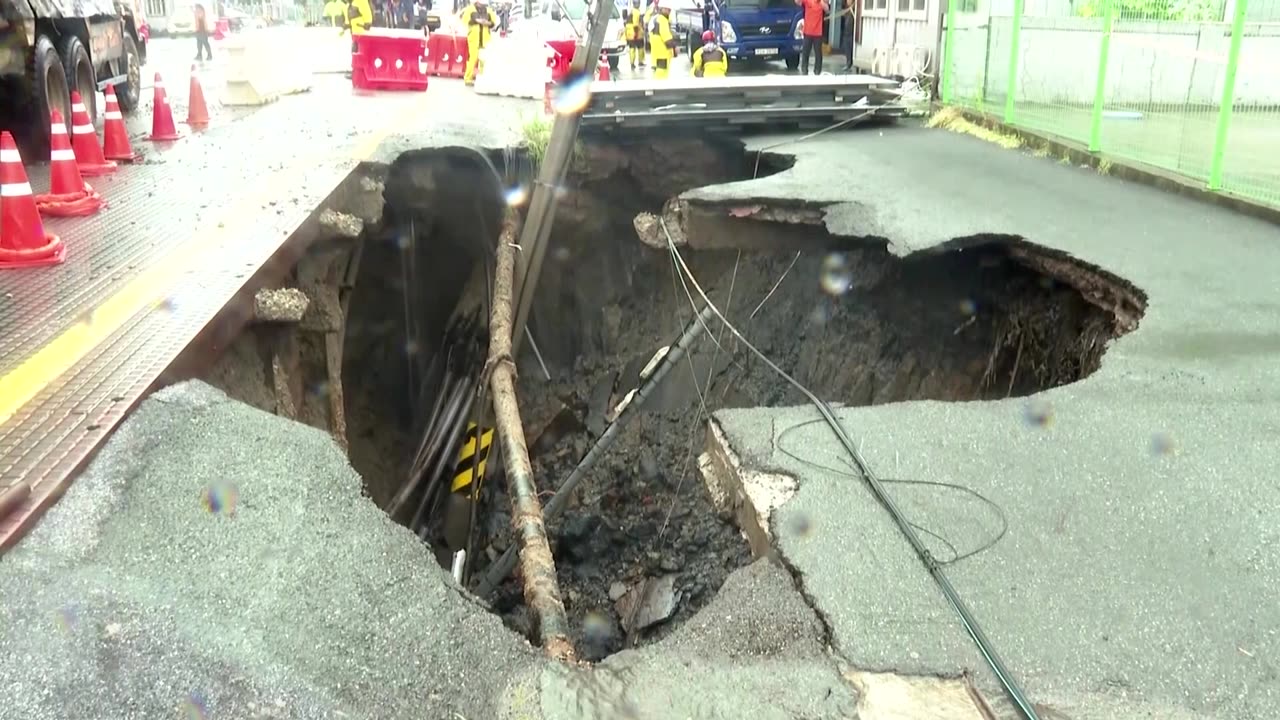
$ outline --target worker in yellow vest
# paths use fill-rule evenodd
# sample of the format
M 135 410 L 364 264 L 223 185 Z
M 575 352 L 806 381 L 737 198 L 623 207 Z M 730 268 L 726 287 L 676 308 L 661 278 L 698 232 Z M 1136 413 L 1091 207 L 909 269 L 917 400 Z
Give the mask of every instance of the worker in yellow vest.
M 351 0 L 346 7 L 343 31 L 349 31 L 353 37 L 352 46 L 352 52 L 356 51 L 357 47 L 354 36 L 366 33 L 373 22 L 373 11 L 369 0 Z
M 646 65 L 645 30 L 647 24 L 648 12 L 642 8 L 642 0 L 632 0 L 632 4 L 625 12 L 624 36 L 627 42 L 631 69 L 635 70 Z
M 473 86 L 478 69 L 483 70 L 479 63 L 480 51 L 488 45 L 491 39 L 493 27 L 497 24 L 497 17 L 493 10 L 488 7 L 486 0 L 475 0 L 472 4 L 463 9 L 460 18 L 466 28 L 467 35 L 468 57 L 464 74 L 464 85 Z
M 669 16 L 671 9 L 667 0 L 658 0 L 655 3 L 656 11 L 649 26 L 649 49 L 654 61 L 654 79 L 666 79 L 669 75 L 670 65 L 677 53 L 678 44 L 672 32 Z
M 714 34 L 711 30 L 703 31 L 701 38 L 704 44 L 694 52 L 692 58 L 692 69 L 694 77 L 725 77 L 728 69 L 728 56 L 724 49 L 716 43 Z

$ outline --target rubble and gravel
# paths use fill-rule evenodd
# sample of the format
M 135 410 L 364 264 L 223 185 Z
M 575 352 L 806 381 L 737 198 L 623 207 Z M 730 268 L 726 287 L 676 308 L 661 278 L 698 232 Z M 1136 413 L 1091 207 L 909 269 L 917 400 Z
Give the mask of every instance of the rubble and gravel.
M 301 290 L 294 288 L 261 289 L 254 296 L 254 319 L 260 322 L 296 323 L 302 319 L 310 304 L 306 294 Z

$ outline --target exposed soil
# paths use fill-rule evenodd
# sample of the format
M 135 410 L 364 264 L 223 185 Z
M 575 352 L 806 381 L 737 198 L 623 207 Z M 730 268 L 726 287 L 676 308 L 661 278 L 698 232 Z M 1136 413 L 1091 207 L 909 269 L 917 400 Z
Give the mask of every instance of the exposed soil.
M 753 237 L 805 237 L 803 254 L 781 246 L 775 251 L 682 251 L 699 283 L 744 334 L 784 369 L 825 399 L 855 405 L 922 399 L 961 401 L 1023 395 L 1080 379 L 1097 369 L 1109 340 L 1134 328 L 1146 304 L 1142 292 L 1097 269 L 1009 237 L 964 238 L 936 251 L 900 259 L 888 254 L 884 238 L 838 238 L 784 208 L 747 221 L 724 212 L 725 229 L 750 221 Z M 656 350 L 673 342 L 693 316 L 694 289 L 680 283 L 669 254 L 638 242 L 632 219 L 691 187 L 751 177 L 756 162 L 732 142 L 692 140 L 650 145 L 588 145 L 565 186 L 530 325 L 550 380 L 526 341 L 519 362 L 521 407 L 539 489 L 549 496 L 584 456 Z M 750 561 L 748 548 L 728 514 L 715 510 L 696 468 L 706 429 L 701 413 L 727 407 L 794 405 L 804 399 L 714 324 L 585 480 L 566 516 L 550 526 L 561 587 L 582 656 L 597 660 L 629 643 L 656 640 L 708 602 L 730 572 Z M 432 384 L 423 374 L 460 295 L 484 296 L 484 243 L 495 237 L 503 192 L 474 152 L 464 150 L 405 155 L 389 168 L 383 226 L 366 230 L 364 254 L 348 317 L 343 373 L 350 455 L 375 501 L 384 506 L 401 484 L 414 446 L 414 407 L 431 402 Z M 614 604 L 619 592 L 644 578 L 674 574 L 679 600 L 672 620 L 628 638 Z M 509 505 L 499 463 L 489 463 L 472 574 L 474 578 L 510 543 Z M 528 631 L 517 581 L 510 579 L 493 599 L 494 609 L 514 626 Z M 528 181 L 529 169 L 516 157 L 493 159 L 506 183 Z M 785 167 L 778 158 L 764 158 L 761 175 Z M 408 291 L 412 322 L 404 320 Z

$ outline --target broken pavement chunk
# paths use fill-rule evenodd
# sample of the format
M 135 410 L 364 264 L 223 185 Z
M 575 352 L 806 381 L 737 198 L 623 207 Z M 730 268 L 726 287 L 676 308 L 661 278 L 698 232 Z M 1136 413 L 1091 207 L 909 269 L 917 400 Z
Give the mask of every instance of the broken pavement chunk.
M 295 288 L 283 288 L 281 289 L 262 289 L 255 294 L 254 303 L 254 319 L 260 322 L 299 322 L 308 309 L 310 302 L 305 293 Z
M 632 633 L 666 621 L 674 614 L 682 594 L 675 590 L 676 575 L 669 574 L 656 578 L 647 578 L 633 587 L 617 601 L 615 607 L 621 620 L 625 632 Z

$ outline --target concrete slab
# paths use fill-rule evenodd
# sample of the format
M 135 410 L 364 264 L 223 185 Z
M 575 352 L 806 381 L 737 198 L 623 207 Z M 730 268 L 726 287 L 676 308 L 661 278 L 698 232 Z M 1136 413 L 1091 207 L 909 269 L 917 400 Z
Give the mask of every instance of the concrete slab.
M 325 433 L 250 408 L 199 382 L 164 389 L 141 405 L 38 528 L 0 562 L 0 713 L 12 718 L 39 719 L 195 717 L 276 718 L 496 718 L 507 688 L 541 662 L 533 649 L 452 585 L 423 545 L 362 496 L 360 480 Z
M 109 717 L 354 718 L 656 719 L 671 718 L 853 718 L 855 692 L 826 648 L 826 630 L 781 568 L 764 560 L 732 574 L 717 599 L 661 644 L 616 655 L 592 670 L 551 664 L 454 584 L 412 533 L 393 523 L 361 491 L 361 483 L 327 433 L 244 406 L 203 383 L 192 382 L 163 389 L 142 404 L 33 533 L 0 560 L 0 655 L 15 661 L 0 664 L 0 705 L 6 718 L 74 720 Z
M 899 126 L 828 135 L 774 151 L 798 155 L 794 169 L 759 181 L 694 191 L 685 196 L 709 202 L 777 196 L 826 203 L 825 223 L 834 233 L 883 237 L 903 255 L 971 236 L 1012 235 L 1066 252 L 1122 276 L 1146 292 L 1150 303 L 1137 330 L 1111 344 L 1100 371 L 1083 381 L 1021 401 L 953 404 L 926 402 L 843 410 L 839 415 L 882 477 L 960 484 L 992 500 L 1008 518 L 1008 534 L 993 547 L 950 568 L 953 580 L 1032 697 L 1075 718 L 1157 717 L 1270 718 L 1280 709 L 1280 684 L 1271 661 L 1280 649 L 1280 605 L 1269 601 L 1280 589 L 1280 537 L 1275 528 L 1280 489 L 1271 479 L 1277 428 L 1280 336 L 1280 233 L 1269 223 L 943 131 Z M 771 514 L 774 545 L 803 576 L 804 587 L 831 623 L 836 650 L 859 669 L 951 674 L 984 667 L 972 644 L 886 514 L 841 461 L 838 444 L 825 426 L 794 427 L 818 417 L 812 408 L 722 411 L 715 416 L 729 444 L 751 471 L 785 473 L 799 480 L 796 496 Z M 989 542 L 1001 527 L 992 507 L 959 489 L 893 484 L 890 489 L 916 521 L 966 553 Z M 931 537 L 939 559 L 952 552 Z

